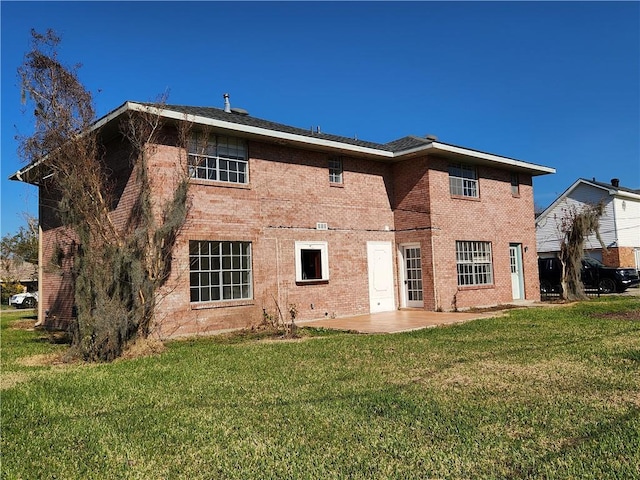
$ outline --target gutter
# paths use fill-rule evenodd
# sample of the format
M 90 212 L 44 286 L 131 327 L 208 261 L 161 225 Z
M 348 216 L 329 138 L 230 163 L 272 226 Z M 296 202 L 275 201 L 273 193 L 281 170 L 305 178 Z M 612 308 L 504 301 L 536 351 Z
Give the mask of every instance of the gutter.
M 475 160 L 493 165 L 509 166 L 529 173 L 533 176 L 556 173 L 556 169 L 496 155 L 434 141 L 426 141 L 424 145 L 397 152 L 348 144 L 337 141 L 311 137 L 259 127 L 230 122 L 197 115 L 186 114 L 163 108 L 128 101 L 92 124 L 88 132 L 94 131 L 114 120 L 128 111 L 132 111 L 155 114 L 164 118 L 210 126 L 226 130 L 244 133 L 252 136 L 272 139 L 280 142 L 314 146 L 372 157 L 376 157 L 381 160 L 401 160 L 412 155 L 431 151 L 449 156 Z M 25 174 L 42 163 L 44 158 L 11 175 L 8 179 L 30 183 L 24 178 Z

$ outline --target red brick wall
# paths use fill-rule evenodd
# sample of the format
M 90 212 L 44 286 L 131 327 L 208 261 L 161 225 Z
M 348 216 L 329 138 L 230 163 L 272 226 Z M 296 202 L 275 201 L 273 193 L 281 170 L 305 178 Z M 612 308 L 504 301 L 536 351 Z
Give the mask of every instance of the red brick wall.
M 480 167 L 480 200 L 451 198 L 446 159 L 424 156 L 393 164 L 343 157 L 343 184 L 338 186 L 329 184 L 328 154 L 254 142 L 249 143 L 249 185 L 235 185 L 192 180 L 189 193 L 189 216 L 175 247 L 171 277 L 158 296 L 157 333 L 163 337 L 251 326 L 261 322 L 263 309 L 277 316 L 276 301 L 286 318 L 289 304 L 296 304 L 299 319 L 307 319 L 368 313 L 370 309 L 367 259 L 367 241 L 392 241 L 396 306 L 402 305 L 396 253 L 402 244 L 417 243 L 421 245 L 425 310 L 450 309 L 455 295 L 457 308 L 511 302 L 511 284 L 509 264 L 509 243 L 521 243 L 523 247 L 526 299 L 539 299 L 531 179 L 521 174 L 520 197 L 511 196 L 509 172 Z M 248 241 L 252 244 L 253 300 L 192 305 L 189 291 L 189 240 Z M 455 259 L 455 240 L 491 241 L 493 250 L 494 286 L 458 289 Z M 154 192 L 154 204 L 158 215 L 164 202 L 171 198 L 185 161 L 184 150 L 164 144 L 156 147 L 149 164 Z M 327 241 L 328 245 L 330 278 L 328 282 L 296 284 L 294 246 L 296 241 Z M 114 166 L 116 199 L 113 218 L 120 227 L 127 222 L 138 193 L 126 148 L 113 144 L 109 154 Z M 51 308 L 65 293 L 60 279 L 49 276 L 46 280 L 45 308 Z M 43 233 L 44 248 L 50 253 L 56 231 L 51 229 Z M 316 222 L 328 223 L 329 231 L 316 230 Z
M 429 182 L 435 270 L 436 298 L 437 306 L 445 310 L 478 306 L 508 303 L 512 301 L 509 255 L 509 243 L 522 243 L 525 298 L 531 300 L 539 300 L 539 294 L 532 185 L 531 177 L 520 173 L 520 195 L 515 197 L 511 193 L 510 172 L 482 166 L 478 166 L 479 184 L 479 199 L 471 199 L 452 197 L 449 192 L 448 160 L 430 156 Z M 455 248 L 456 240 L 467 241 L 486 241 L 492 244 L 494 282 L 492 286 L 458 287 Z
M 605 265 L 612 267 L 636 268 L 634 247 L 611 247 L 606 250 L 602 250 L 602 260 Z
M 61 196 L 50 184 L 44 184 L 39 191 L 39 216 L 42 233 L 41 239 L 42 263 L 40 270 L 40 296 L 39 321 L 53 328 L 65 328 L 71 320 L 74 302 L 74 291 L 72 275 L 72 251 L 76 246 L 75 237 L 62 227 L 58 215 L 58 202 Z M 132 207 L 137 199 L 138 189 L 131 167 L 129 145 L 117 138 L 106 144 L 105 148 L 108 153 L 109 193 L 113 200 L 112 205 L 113 209 L 111 218 L 117 228 L 123 228 L 129 219 Z
M 377 240 L 393 241 L 391 166 L 381 163 L 343 157 L 344 179 L 342 186 L 329 185 L 328 155 L 320 152 L 309 152 L 259 143 L 250 143 L 250 185 L 244 186 L 194 181 L 190 188 L 190 212 L 175 252 L 172 277 L 160 298 L 161 305 L 159 318 L 161 335 L 166 336 L 255 325 L 261 321 L 263 309 L 276 315 L 276 299 L 286 319 L 289 304 L 296 304 L 299 319 L 367 313 L 369 309 L 366 242 Z M 188 270 L 188 240 L 228 240 L 252 242 L 254 300 L 190 305 Z M 330 278 L 328 282 L 313 284 L 297 284 L 295 273 L 295 241 L 328 241 Z M 158 163 L 169 168 L 176 155 L 176 150 L 168 149 L 158 152 Z M 329 231 L 316 230 L 316 222 L 327 222 Z M 171 183 L 165 182 L 161 185 L 165 191 Z

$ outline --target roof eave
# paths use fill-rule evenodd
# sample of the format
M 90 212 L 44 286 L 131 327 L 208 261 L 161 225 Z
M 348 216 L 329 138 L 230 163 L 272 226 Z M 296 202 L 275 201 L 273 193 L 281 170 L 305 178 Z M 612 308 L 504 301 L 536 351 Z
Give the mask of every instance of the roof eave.
M 400 151 L 392 151 L 350 144 L 328 139 L 310 137 L 293 133 L 278 131 L 265 128 L 247 125 L 196 115 L 183 113 L 164 108 L 127 101 L 122 105 L 98 120 L 89 128 L 89 132 L 99 129 L 128 111 L 152 113 L 168 119 L 190 122 L 229 131 L 240 132 L 252 137 L 269 139 L 278 143 L 311 146 L 321 149 L 338 151 L 342 153 L 369 157 L 377 160 L 398 161 L 423 152 L 439 154 L 446 157 L 495 166 L 506 167 L 525 172 L 534 176 L 556 173 L 554 168 L 546 167 L 492 154 L 469 149 L 434 141 L 420 146 Z M 14 173 L 8 179 L 30 183 L 37 185 L 33 180 L 29 181 L 26 177 L 31 171 L 42 163 L 42 159 Z
M 472 161 L 478 163 L 504 167 L 509 167 L 536 176 L 557 173 L 554 168 L 534 164 L 510 158 L 465 148 L 434 141 L 430 143 L 395 153 L 395 157 L 409 156 L 421 152 L 437 154 L 447 157 L 456 159 Z
M 158 114 L 165 118 L 176 120 L 181 120 L 220 129 L 243 133 L 251 136 L 271 139 L 280 142 L 290 144 L 311 145 L 320 148 L 338 150 L 342 152 L 377 157 L 384 159 L 393 159 L 394 153 L 389 151 L 354 145 L 326 139 L 309 137 L 292 133 L 276 131 L 264 128 L 230 122 L 197 115 L 183 113 L 161 108 L 129 102 L 131 110 Z
M 135 110 L 134 105 L 138 105 L 131 102 L 125 102 L 124 104 L 102 117 L 91 125 L 87 131 L 88 132 L 92 132 L 102 127 L 113 120 L 117 118 L 128 110 Z M 28 178 L 29 174 L 36 168 L 40 166 L 46 160 L 46 156 L 32 163 L 21 169 L 9 176 L 9 180 L 19 181 L 37 186 L 39 185 L 38 181 Z M 85 135 L 84 131 L 80 136 Z

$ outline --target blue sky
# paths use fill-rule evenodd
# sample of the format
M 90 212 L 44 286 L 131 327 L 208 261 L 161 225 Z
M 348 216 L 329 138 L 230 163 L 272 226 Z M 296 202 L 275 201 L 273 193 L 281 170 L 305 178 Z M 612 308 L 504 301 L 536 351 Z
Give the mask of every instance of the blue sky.
M 128 100 L 151 101 L 169 91 L 169 103 L 223 107 L 223 93 L 230 93 L 232 106 L 245 108 L 254 116 L 303 128 L 318 126 L 325 132 L 384 143 L 406 135 L 435 134 L 444 142 L 557 168 L 557 174 L 534 178 L 535 202 L 544 208 L 579 177 L 608 181 L 616 176 L 625 187 L 640 188 L 640 2 L 216 2 L 1 2 L 1 233 L 14 232 L 23 222 L 22 212 L 37 213 L 37 189 L 7 180 L 8 176 L 22 166 L 16 154 L 15 133 L 30 134 L 30 116 L 23 114 L 16 71 L 29 47 L 31 27 L 42 32 L 51 27 L 63 37 L 60 58 L 69 65 L 81 62 L 80 79 L 93 92 L 98 116 L 104 115 Z

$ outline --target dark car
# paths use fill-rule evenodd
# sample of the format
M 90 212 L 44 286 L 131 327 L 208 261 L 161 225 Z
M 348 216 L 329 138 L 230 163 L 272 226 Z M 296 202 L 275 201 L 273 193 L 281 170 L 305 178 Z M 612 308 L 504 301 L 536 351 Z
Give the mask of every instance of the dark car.
M 586 288 L 597 289 L 602 293 L 624 292 L 629 287 L 640 284 L 640 278 L 637 270 L 633 268 L 622 268 L 608 267 L 595 259 L 589 257 L 582 259 L 581 276 L 582 283 Z M 562 264 L 558 258 L 541 258 L 538 260 L 539 270 L 540 288 L 542 293 L 558 293 L 562 291 L 561 283 L 562 269 Z

